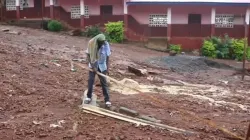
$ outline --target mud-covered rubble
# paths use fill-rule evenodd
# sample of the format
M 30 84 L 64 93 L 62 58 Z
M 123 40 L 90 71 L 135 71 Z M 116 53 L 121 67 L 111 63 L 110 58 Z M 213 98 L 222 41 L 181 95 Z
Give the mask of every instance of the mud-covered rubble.
M 196 140 L 205 139 L 212 140 L 216 139 L 225 140 L 229 140 L 229 135 L 194 118 L 181 113 L 178 109 L 185 110 L 202 118 L 213 121 L 218 125 L 231 131 L 244 138 L 249 122 L 249 95 L 248 90 L 250 87 L 249 81 L 241 82 L 240 75 L 232 75 L 236 72 L 232 69 L 225 70 L 212 68 L 200 61 L 191 63 L 184 57 L 173 61 L 178 55 L 171 58 L 171 62 L 166 61 L 160 62 L 156 59 L 160 58 L 165 59 L 167 54 L 148 50 L 143 48 L 139 48 L 131 44 L 111 44 L 112 51 L 110 76 L 116 79 L 121 80 L 125 78 L 132 80 L 132 86 L 154 86 L 150 88 L 158 92 L 151 92 L 135 94 L 130 90 L 120 93 L 121 91 L 111 90 L 111 101 L 114 106 L 124 107 L 135 110 L 139 113 L 162 121 L 161 123 L 176 127 L 198 132 L 197 136 L 191 136 L 172 133 L 168 131 L 157 129 L 150 127 L 137 127 L 127 123 L 101 116 L 96 116 L 80 111 L 78 106 L 81 105 L 83 93 L 87 86 L 88 71 L 74 67 L 77 71 L 72 71 L 72 67 L 70 61 L 75 58 L 79 62 L 84 63 L 85 56 L 84 53 L 88 39 L 79 37 L 75 37 L 24 28 L 11 27 L 7 26 L 0 29 L 8 28 L 14 31 L 23 33 L 18 35 L 0 32 L 0 72 L 1 76 L 0 81 L 0 128 L 0 139 L 8 140 L 13 139 L 105 139 L 126 139 L 130 140 L 143 139 L 159 139 L 180 140 L 189 139 Z M 147 70 L 147 76 L 139 76 L 128 71 L 128 66 Z M 95 86 L 94 90 L 97 96 L 98 100 L 103 100 L 101 87 Z M 64 120 L 60 127 L 50 127 L 51 124 L 59 125 L 60 120 Z M 169 66 L 177 67 L 171 71 Z M 149 98 L 145 94 L 152 96 L 153 98 Z M 161 105 L 158 101 L 165 102 Z M 186 82 L 190 85 L 185 87 Z M 195 66 L 193 70 L 191 65 Z
M 179 55 L 175 56 L 169 56 L 154 58 L 148 60 L 149 63 L 156 65 L 164 65 L 173 71 L 178 72 L 182 72 L 193 73 L 199 71 L 205 70 L 209 70 L 212 68 L 232 69 L 234 69 L 234 68 L 225 64 L 213 61 L 208 59 L 204 57 L 196 56 L 182 55 Z

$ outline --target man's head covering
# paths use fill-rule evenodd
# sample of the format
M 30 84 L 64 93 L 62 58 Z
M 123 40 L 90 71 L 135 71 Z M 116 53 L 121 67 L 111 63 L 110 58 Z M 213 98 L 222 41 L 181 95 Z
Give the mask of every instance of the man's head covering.
M 98 34 L 98 35 L 94 37 L 89 41 L 88 46 L 88 52 L 90 55 L 90 62 L 93 63 L 97 61 L 99 56 L 98 55 L 97 50 L 98 52 L 98 41 L 105 41 L 106 39 L 104 34 Z

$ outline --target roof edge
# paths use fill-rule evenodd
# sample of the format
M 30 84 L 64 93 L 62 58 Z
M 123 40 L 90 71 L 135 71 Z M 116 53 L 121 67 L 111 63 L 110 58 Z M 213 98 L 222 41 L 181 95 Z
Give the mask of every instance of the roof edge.
M 160 5 L 213 5 L 213 6 L 215 5 L 220 6 L 218 5 L 223 6 L 223 5 L 227 6 L 231 6 L 229 5 L 236 6 L 243 6 L 247 7 L 250 6 L 250 3 L 234 3 L 230 2 L 232 3 L 228 2 L 158 2 L 160 1 L 156 2 L 147 2 L 143 1 L 139 2 L 138 1 L 136 2 L 130 1 L 126 3 L 128 4 L 126 5 L 153 5 L 151 4 Z

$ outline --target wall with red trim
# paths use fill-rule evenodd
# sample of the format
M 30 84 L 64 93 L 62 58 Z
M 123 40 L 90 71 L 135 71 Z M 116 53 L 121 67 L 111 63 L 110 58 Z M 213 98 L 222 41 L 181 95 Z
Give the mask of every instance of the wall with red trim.
M 149 27 L 148 24 L 140 24 L 133 16 L 129 15 L 128 16 L 128 28 L 137 34 L 142 35 L 140 36 L 153 37 L 166 37 L 167 35 L 167 27 Z
M 215 28 L 215 36 L 224 36 L 222 35 L 227 34 L 231 37 L 236 38 L 244 38 L 245 30 L 245 29 L 244 25 L 234 25 L 234 27 L 232 28 Z
M 85 21 L 85 26 L 93 25 L 98 24 L 102 26 L 106 23 L 110 22 L 108 21 L 114 22 L 118 21 L 122 21 L 124 20 L 124 16 L 122 15 L 118 15 L 104 16 L 96 15 L 92 15 L 88 18 L 85 18 L 84 23 Z
M 211 35 L 211 25 L 205 24 L 207 25 L 201 24 L 203 25 L 197 24 L 198 25 L 194 24 L 193 25 L 187 24 L 172 24 L 171 27 L 172 27 L 171 30 L 171 36 L 174 37 L 206 37 Z
M 71 14 L 70 12 L 66 12 L 63 8 L 58 6 L 59 7 L 54 7 L 54 12 L 55 18 L 63 21 L 67 23 L 71 26 L 75 28 L 79 28 L 80 26 L 80 19 L 71 19 Z
M 182 49 L 186 51 L 188 51 L 196 49 L 200 49 L 202 45 L 202 43 L 204 38 L 202 37 L 172 37 L 169 43 L 170 44 L 180 44 L 182 45 Z
M 15 10 L 13 11 L 7 11 L 4 6 L 3 11 L 3 20 L 10 19 L 16 19 L 16 11 Z

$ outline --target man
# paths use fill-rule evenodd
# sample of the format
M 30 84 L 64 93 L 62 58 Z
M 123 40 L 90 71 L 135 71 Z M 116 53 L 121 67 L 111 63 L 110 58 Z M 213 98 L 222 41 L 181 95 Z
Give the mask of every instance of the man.
M 87 50 L 86 51 L 89 64 L 89 67 L 94 71 L 89 71 L 88 88 L 87 97 L 84 102 L 86 103 L 84 104 L 89 104 L 92 100 L 93 85 L 95 80 L 95 76 L 97 71 L 105 75 L 108 74 L 109 66 L 109 57 L 111 54 L 109 43 L 106 40 L 104 35 L 102 34 L 100 34 L 96 36 L 89 41 Z M 104 97 L 105 103 L 106 106 L 110 108 L 111 104 L 109 97 L 109 92 L 106 78 L 98 75 L 100 80 Z

